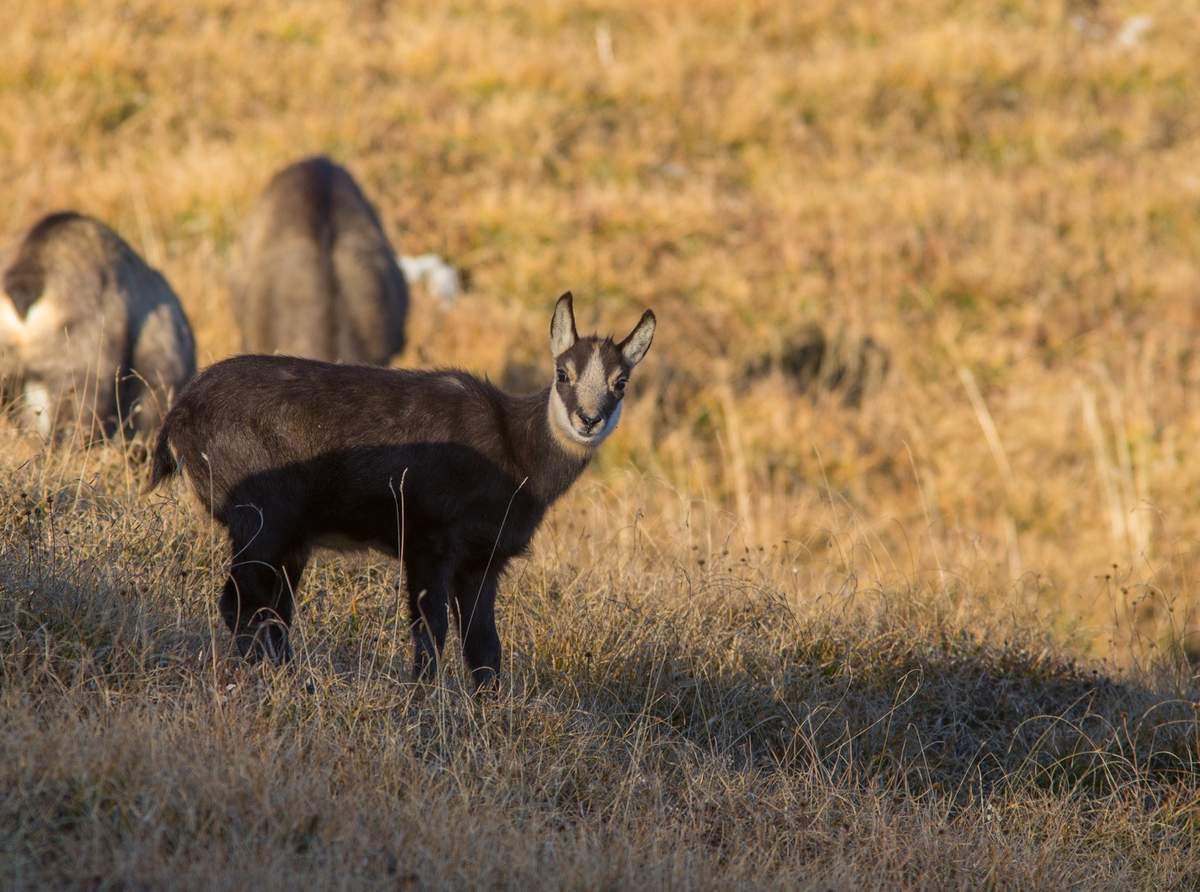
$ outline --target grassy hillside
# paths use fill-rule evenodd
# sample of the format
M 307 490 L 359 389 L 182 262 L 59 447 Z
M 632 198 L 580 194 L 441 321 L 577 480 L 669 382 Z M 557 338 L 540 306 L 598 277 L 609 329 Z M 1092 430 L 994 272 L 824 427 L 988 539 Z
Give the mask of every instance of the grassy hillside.
M 300 878 L 335 886 L 802 887 L 1170 887 L 1200 883 L 1197 685 L 1191 661 L 1200 657 L 1200 413 L 1197 408 L 1200 273 L 1200 13 L 1167 2 L 443 3 L 16 2 L 0 37 L 0 157 L 5 161 L 4 241 L 47 211 L 71 207 L 107 220 L 172 281 L 196 327 L 202 365 L 232 353 L 238 337 L 227 281 L 241 219 L 273 170 L 303 154 L 328 151 L 359 177 L 403 253 L 438 252 L 469 274 L 471 289 L 449 310 L 416 293 L 405 365 L 457 364 L 517 384 L 548 376 L 547 328 L 554 297 L 572 288 L 582 327 L 626 331 L 652 305 L 660 328 L 617 432 L 505 582 L 500 604 L 508 683 L 496 702 L 479 708 L 463 697 L 456 665 L 441 690 L 410 686 L 393 569 L 383 560 L 318 559 L 302 593 L 296 672 L 251 671 L 232 660 L 213 605 L 225 570 L 223 543 L 176 492 L 139 496 L 144 470 L 111 448 L 47 447 L 0 425 L 0 791 L 0 885 L 294 887 Z M 806 363 L 820 342 L 827 349 L 815 382 Z

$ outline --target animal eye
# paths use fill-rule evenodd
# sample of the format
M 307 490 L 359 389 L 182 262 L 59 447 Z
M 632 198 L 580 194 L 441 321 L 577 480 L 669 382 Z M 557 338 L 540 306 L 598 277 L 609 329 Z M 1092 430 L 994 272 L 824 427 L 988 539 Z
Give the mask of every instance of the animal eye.
M 618 394 L 623 393 L 627 383 L 627 379 L 623 377 L 616 380 L 614 384 L 614 389 Z
M 556 371 L 556 378 L 558 383 L 563 384 L 569 383 L 569 379 L 566 370 L 559 366 Z

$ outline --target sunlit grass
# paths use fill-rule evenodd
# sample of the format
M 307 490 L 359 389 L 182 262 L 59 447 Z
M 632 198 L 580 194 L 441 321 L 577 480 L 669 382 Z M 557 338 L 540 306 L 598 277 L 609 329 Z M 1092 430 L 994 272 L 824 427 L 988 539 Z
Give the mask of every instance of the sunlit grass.
M 273 171 L 304 153 L 330 151 L 359 177 L 402 253 L 436 252 L 469 274 L 472 289 L 449 311 L 416 294 L 404 364 L 464 366 L 503 381 L 545 376 L 549 308 L 571 288 L 583 329 L 626 330 L 651 305 L 661 324 L 618 431 L 507 580 L 501 598 L 509 688 L 485 709 L 463 699 L 453 654 L 445 692 L 413 689 L 394 615 L 396 574 L 384 561 L 317 560 L 303 589 L 297 674 L 250 671 L 229 660 L 213 604 L 224 571 L 221 541 L 169 494 L 139 497 L 140 473 L 112 450 L 44 449 L 5 426 L 0 470 L 0 790 L 0 869 L 9 884 L 287 885 L 298 875 L 329 884 L 797 886 L 1194 885 L 1196 581 L 1200 567 L 1195 258 L 1200 255 L 1200 115 L 1195 14 L 1175 3 L 631 3 L 170 3 L 19 3 L 7 12 L 0 64 L 0 148 L 7 172 L 1 234 L 13 237 L 45 211 L 71 207 L 108 221 L 172 281 L 195 326 L 202 365 L 230 354 L 239 341 L 227 283 L 242 217 Z M 783 370 L 816 326 L 844 360 L 868 337 L 887 355 L 860 401 L 800 385 Z M 1123 43 L 1131 15 L 1150 15 L 1150 29 Z

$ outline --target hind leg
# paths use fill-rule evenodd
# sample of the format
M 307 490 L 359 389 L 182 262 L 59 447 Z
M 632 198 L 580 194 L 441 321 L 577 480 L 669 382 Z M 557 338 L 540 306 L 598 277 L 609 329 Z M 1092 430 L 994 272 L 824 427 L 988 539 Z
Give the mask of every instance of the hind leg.
M 306 549 L 288 548 L 279 543 L 262 538 L 261 531 L 258 538 L 239 549 L 234 539 L 234 560 L 220 600 L 220 610 L 225 623 L 232 633 L 240 655 L 254 663 L 265 656 L 277 665 L 290 661 L 292 654 L 288 634 L 294 611 L 294 592 L 298 587 L 308 555 Z

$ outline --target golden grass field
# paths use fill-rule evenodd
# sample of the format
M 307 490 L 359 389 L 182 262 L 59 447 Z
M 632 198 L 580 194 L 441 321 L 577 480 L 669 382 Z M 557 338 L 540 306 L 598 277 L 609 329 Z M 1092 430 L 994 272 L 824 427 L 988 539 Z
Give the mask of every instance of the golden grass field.
M 227 283 L 241 220 L 272 172 L 305 153 L 330 152 L 360 179 L 402 253 L 437 252 L 470 274 L 471 289 L 447 311 L 416 288 L 405 365 L 460 365 L 504 381 L 548 381 L 547 328 L 555 296 L 572 288 L 582 327 L 625 333 L 646 305 L 659 315 L 656 343 L 634 379 L 622 425 L 501 587 L 505 687 L 492 703 L 472 704 L 453 652 L 444 688 L 411 685 L 394 567 L 381 559 L 318 558 L 301 592 L 295 673 L 240 666 L 214 609 L 227 558 L 217 530 L 190 512 L 180 490 L 140 495 L 147 471 L 114 446 L 46 448 L 7 424 L 0 440 L 0 886 L 88 888 L 498 887 L 503 888 L 1193 888 L 1200 884 L 1200 683 L 1200 398 L 1200 8 L 1188 2 L 720 2 L 462 3 L 19 0 L 6 6 L 0 48 L 0 158 L 4 158 L 5 241 L 49 211 L 70 207 L 106 220 L 171 280 L 196 328 L 201 366 L 231 354 L 239 341 Z M 865 338 L 887 354 L 859 400 L 791 378 L 782 359 L 817 327 L 849 362 Z

